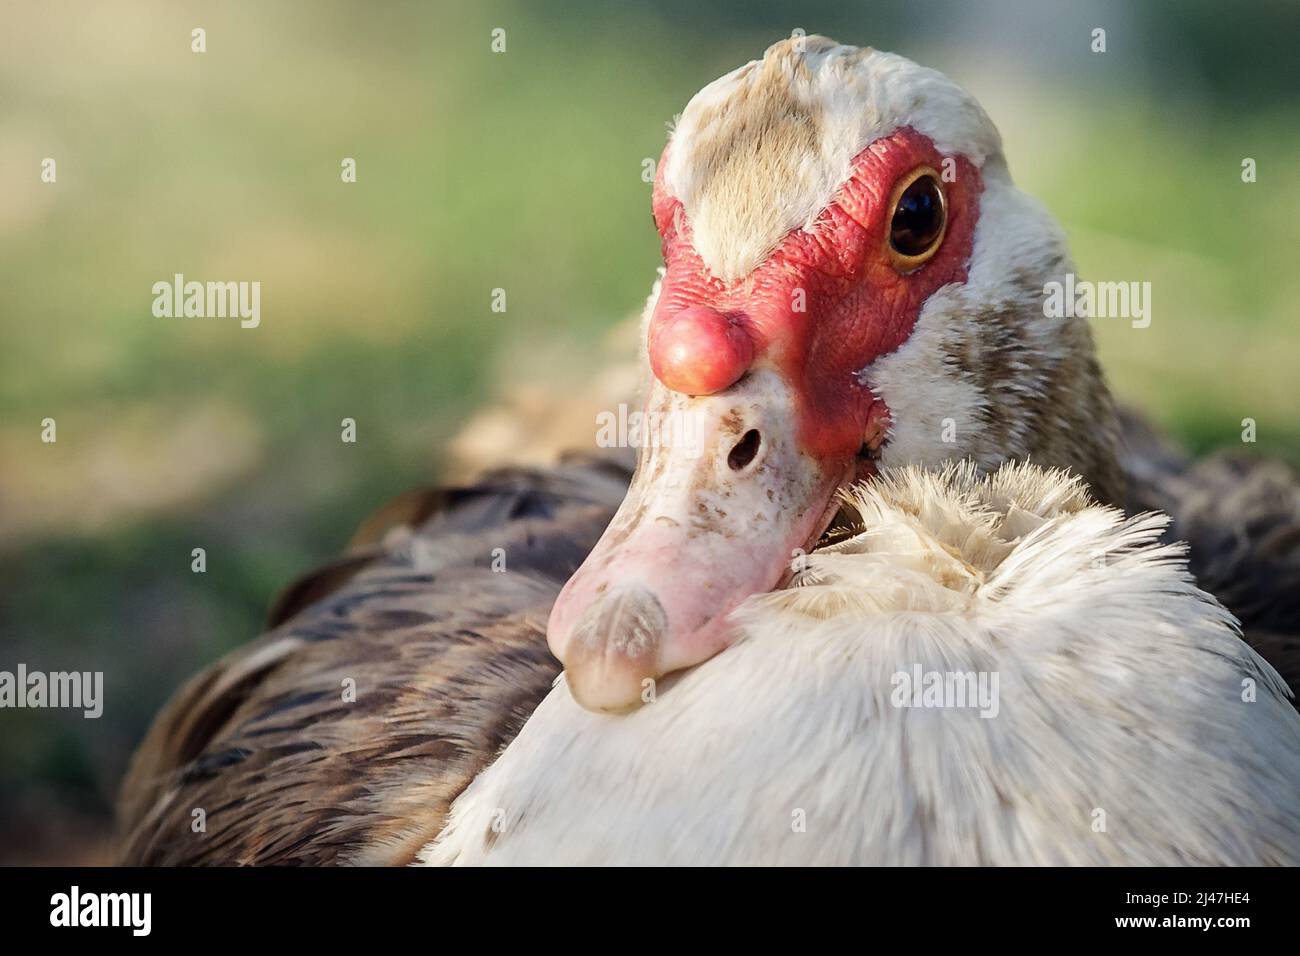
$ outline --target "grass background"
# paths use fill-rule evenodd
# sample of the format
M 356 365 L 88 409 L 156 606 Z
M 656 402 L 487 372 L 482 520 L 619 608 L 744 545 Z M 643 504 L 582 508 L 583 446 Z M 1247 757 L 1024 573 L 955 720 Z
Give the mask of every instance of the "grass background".
M 1083 277 L 1153 282 L 1153 325 L 1142 331 L 1115 320 L 1096 323 L 1103 360 L 1117 391 L 1195 449 L 1238 444 L 1243 417 L 1258 421 L 1258 452 L 1300 460 L 1297 401 L 1300 204 L 1300 7 L 1287 0 L 1067 4 L 1012 2 L 605 3 L 65 2 L 0 7 L 0 666 L 105 671 L 107 707 L 97 722 L 54 711 L 0 711 L 0 860 L 21 861 L 100 859 L 116 780 L 150 717 L 183 676 L 257 633 L 271 595 L 296 574 L 336 553 L 361 518 L 390 495 L 439 476 L 445 443 L 500 378 L 503 354 L 528 355 L 530 342 L 580 351 L 644 300 L 658 255 L 640 163 L 661 153 L 668 123 L 696 89 L 796 28 L 903 53 L 946 72 L 975 92 L 1002 130 L 1014 176 L 1063 221 Z M 151 285 L 179 271 L 189 278 L 262 281 L 262 325 L 153 318 Z M 339 442 L 341 418 L 358 420 L 358 444 Z M 190 574 L 190 550 L 207 548 L 208 573 Z M 357 159 L 358 183 L 340 183 L 341 158 Z M 58 444 L 38 441 L 45 416 L 58 420 Z M 508 289 L 508 313 L 489 311 L 491 289 Z M 42 158 L 57 159 L 58 183 L 40 183 Z M 207 29 L 207 53 L 190 52 L 190 30 Z M 1107 52 L 1090 52 L 1090 30 L 1107 28 Z M 506 29 L 507 53 L 489 51 L 492 28 Z M 1259 182 L 1242 184 L 1240 162 L 1256 159 Z

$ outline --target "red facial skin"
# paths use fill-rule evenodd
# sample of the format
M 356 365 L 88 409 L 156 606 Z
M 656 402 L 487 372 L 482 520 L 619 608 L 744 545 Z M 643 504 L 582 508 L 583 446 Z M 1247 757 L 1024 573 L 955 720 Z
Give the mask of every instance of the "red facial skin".
M 765 360 L 773 364 L 792 385 L 799 402 L 794 414 L 799 442 L 808 453 L 823 460 L 856 454 L 882 415 L 879 403 L 855 373 L 907 341 L 924 302 L 943 285 L 966 280 L 982 183 L 979 171 L 963 157 L 951 157 L 955 181 L 942 183 L 947 207 L 947 232 L 936 254 L 912 273 L 901 274 L 891 265 L 887 244 L 893 210 L 889 207 L 895 182 L 920 165 L 944 172 L 944 158 L 927 138 L 906 126 L 870 145 L 854 158 L 850 177 L 808 230 L 794 229 L 750 275 L 728 283 L 712 275 L 693 247 L 691 226 L 679 200 L 667 194 L 663 180 L 667 149 L 654 188 L 652 211 L 662 238 L 666 272 L 649 329 L 652 365 L 659 341 L 672 341 L 676 350 L 674 362 L 661 361 L 654 371 L 667 387 L 700 395 L 726 387 L 746 349 L 729 337 L 741 329 L 752 343 L 750 362 Z M 726 319 L 726 334 L 718 323 L 693 318 L 674 332 L 678 315 L 699 316 L 701 306 Z M 796 311 L 799 289 L 803 292 L 804 311 Z M 692 386 L 717 386 L 693 393 Z

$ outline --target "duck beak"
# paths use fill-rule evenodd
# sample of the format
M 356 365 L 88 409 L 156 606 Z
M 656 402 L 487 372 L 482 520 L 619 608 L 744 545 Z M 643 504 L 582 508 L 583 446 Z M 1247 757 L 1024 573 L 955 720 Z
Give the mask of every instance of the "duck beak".
M 763 366 L 716 394 L 691 397 L 654 381 L 639 436 L 640 460 L 629 493 L 594 550 L 561 592 L 548 621 L 548 644 L 564 666 L 569 688 L 579 704 L 596 711 L 624 711 L 654 699 L 654 679 L 711 658 L 736 638 L 727 615 L 749 596 L 775 589 L 790 577 L 794 560 L 813 547 L 835 513 L 836 490 L 853 478 L 856 462 L 850 454 L 843 461 L 813 456 L 802 449 L 791 423 L 795 392 L 777 370 Z

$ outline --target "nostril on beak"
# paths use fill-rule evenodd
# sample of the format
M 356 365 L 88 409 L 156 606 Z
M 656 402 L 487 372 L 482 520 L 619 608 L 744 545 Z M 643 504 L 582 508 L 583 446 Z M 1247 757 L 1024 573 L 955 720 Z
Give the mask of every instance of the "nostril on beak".
M 741 439 L 731 450 L 728 455 L 728 464 L 733 471 L 740 471 L 747 467 L 755 458 L 761 445 L 761 436 L 757 430 L 749 429 Z

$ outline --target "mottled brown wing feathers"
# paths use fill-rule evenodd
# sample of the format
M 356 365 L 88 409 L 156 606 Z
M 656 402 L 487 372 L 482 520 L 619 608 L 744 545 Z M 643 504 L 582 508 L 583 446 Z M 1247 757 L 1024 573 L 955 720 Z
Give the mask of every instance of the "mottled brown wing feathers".
M 123 861 L 136 864 L 403 864 L 440 831 L 450 802 L 512 738 L 560 673 L 544 642 L 545 620 L 556 593 L 602 532 L 627 487 L 627 470 L 599 462 L 573 461 L 554 469 L 497 471 L 471 487 L 430 492 L 367 524 L 360 551 L 296 583 L 274 613 L 275 628 L 189 681 L 159 715 L 133 762 L 122 790 Z

